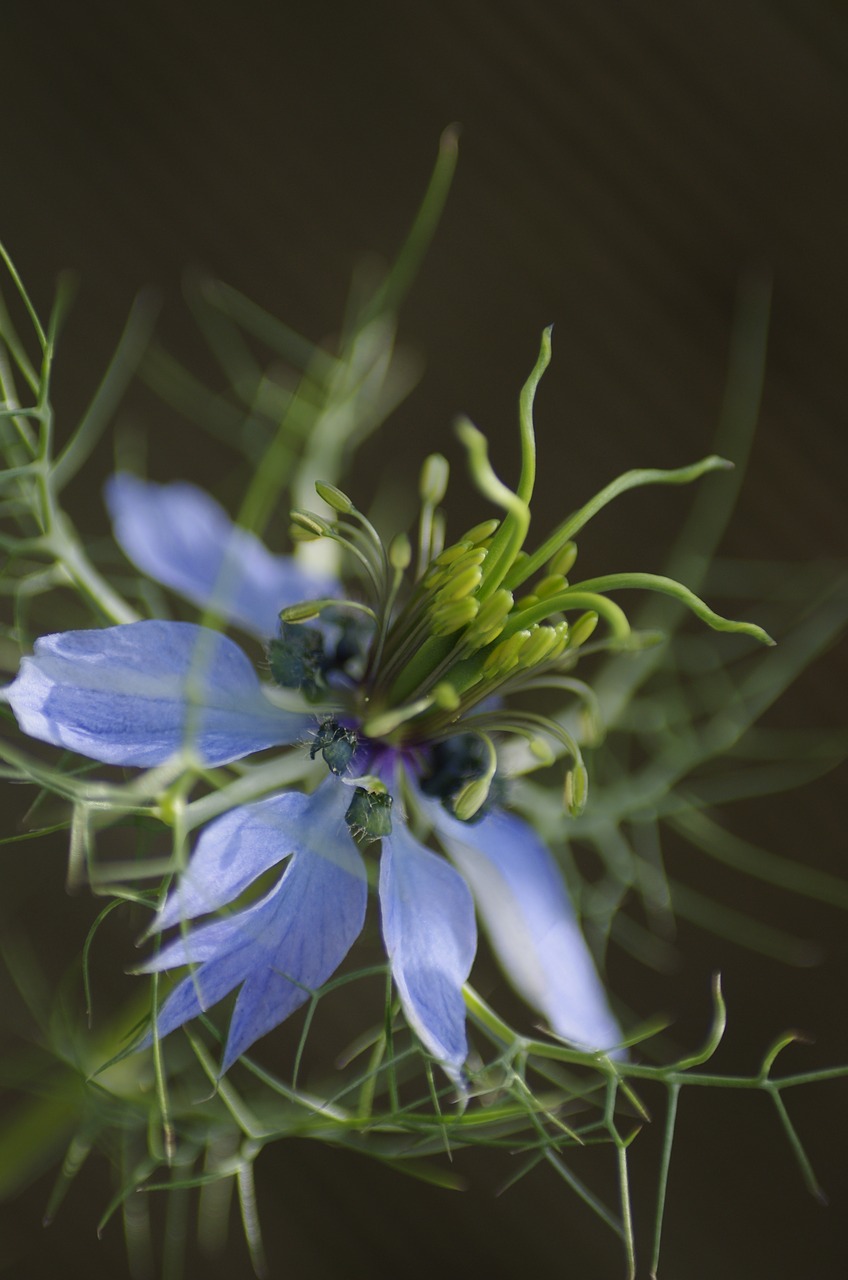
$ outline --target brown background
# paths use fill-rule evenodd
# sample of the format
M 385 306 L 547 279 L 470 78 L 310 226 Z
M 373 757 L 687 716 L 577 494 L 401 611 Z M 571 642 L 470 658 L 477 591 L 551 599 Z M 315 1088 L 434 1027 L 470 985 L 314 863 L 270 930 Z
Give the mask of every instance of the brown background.
M 454 119 L 463 126 L 460 168 L 439 236 L 404 314 L 404 338 L 427 359 L 424 380 L 363 460 L 360 482 L 366 492 L 406 474 L 424 439 L 461 464 L 449 424 L 462 409 L 491 434 L 504 473 L 514 460 L 514 395 L 534 358 L 542 325 L 555 321 L 555 359 L 540 395 L 541 498 L 552 518 L 631 465 L 676 466 L 708 452 L 719 407 L 736 289 L 746 269 L 770 267 L 775 285 L 767 385 L 758 442 L 724 554 L 799 562 L 845 554 L 844 491 L 848 269 L 844 227 L 848 188 L 848 25 L 840 5 L 740 0 L 688 4 L 473 0 L 347 4 L 103 2 L 51 7 L 17 1 L 0 8 L 3 88 L 1 234 L 44 311 L 59 268 L 75 267 L 83 284 L 60 354 L 58 402 L 70 422 L 95 386 L 137 288 L 153 282 L 164 292 L 163 330 L 174 347 L 192 351 L 191 326 L 179 304 L 180 273 L 195 264 L 215 272 L 316 340 L 335 330 L 352 267 L 363 249 L 392 254 L 423 190 L 441 128 Z M 544 1274 L 595 1280 L 622 1274 L 615 1246 L 579 1204 L 539 1171 L 497 1201 L 492 1192 L 511 1171 L 505 1156 L 464 1161 L 473 1186 L 463 1197 L 417 1186 L 352 1157 L 301 1145 L 268 1154 L 258 1169 L 274 1276 Z M 844 1087 L 793 1095 L 791 1108 L 833 1202 L 825 1211 L 807 1197 L 765 1099 L 701 1095 L 685 1102 L 667 1215 L 667 1278 L 844 1277 L 847 1266 Z M 684 925 L 679 973 L 640 988 L 639 1007 L 671 1009 L 682 1041 L 695 1044 L 706 1022 L 708 974 L 723 969 L 732 1025 L 720 1066 L 750 1071 L 763 1047 L 788 1024 L 815 1031 L 818 1044 L 791 1057 L 794 1070 L 846 1059 L 844 917 L 701 866 L 710 894 L 821 943 L 823 967 L 787 970 Z M 5 1219 L 0 1275 L 124 1274 L 117 1225 L 98 1244 L 91 1227 L 107 1191 L 96 1172 L 47 1235 L 39 1227 L 46 1183 Z M 834 777 L 789 796 L 735 806 L 732 827 L 765 845 L 838 870 L 844 846 L 841 797 Z M 657 568 L 689 499 L 664 490 L 661 500 L 634 495 L 586 541 L 585 569 Z M 775 722 L 809 726 L 844 723 L 845 664 L 832 655 L 807 676 Z M 190 431 L 165 430 L 146 408 L 154 476 L 189 476 L 221 488 L 221 461 Z M 60 919 L 77 947 L 91 917 L 91 904 L 61 898 L 61 849 L 50 863 L 57 893 L 42 915 L 42 946 Z M 71 500 L 86 530 L 105 531 L 96 485 L 110 465 L 105 450 Z M 635 1198 L 647 1217 L 656 1172 L 656 1137 L 636 1157 Z M 198 1264 L 200 1275 L 248 1274 L 237 1246 L 228 1262 Z M 629 966 L 613 959 L 613 985 L 628 995 Z

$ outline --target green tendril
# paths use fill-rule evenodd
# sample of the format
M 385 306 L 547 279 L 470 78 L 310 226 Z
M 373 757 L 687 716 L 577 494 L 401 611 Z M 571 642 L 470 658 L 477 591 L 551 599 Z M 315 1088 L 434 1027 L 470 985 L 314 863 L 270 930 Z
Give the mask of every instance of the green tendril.
M 571 592 L 603 592 L 622 589 L 643 589 L 670 596 L 686 606 L 701 620 L 717 631 L 748 635 L 768 646 L 772 646 L 776 643 L 764 629 L 756 624 L 727 619 L 716 613 L 688 588 L 672 579 L 659 575 L 635 572 L 605 576 L 587 580 L 575 585 L 559 599 L 563 599 Z
M 504 580 L 504 585 L 513 590 L 534 575 L 602 509 L 616 498 L 631 489 L 656 484 L 669 484 L 678 485 L 691 483 L 710 471 L 732 469 L 732 463 L 715 455 L 711 455 L 695 463 L 675 470 L 655 469 L 637 469 L 622 474 L 605 487 L 582 507 L 565 520 L 532 555 L 513 567 Z

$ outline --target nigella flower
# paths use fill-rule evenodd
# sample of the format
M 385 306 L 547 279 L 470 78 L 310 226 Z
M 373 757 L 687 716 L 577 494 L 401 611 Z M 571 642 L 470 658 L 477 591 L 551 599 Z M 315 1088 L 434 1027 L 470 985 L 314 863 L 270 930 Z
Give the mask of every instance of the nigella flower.
M 305 781 L 317 762 L 327 772 L 315 790 L 278 793 L 232 810 L 208 825 L 149 932 L 181 928 L 145 966 L 149 972 L 189 968 L 158 1011 L 158 1035 L 165 1036 L 237 989 L 222 1071 L 330 978 L 361 931 L 366 909 L 365 860 L 380 843 L 379 895 L 383 938 L 404 1014 L 425 1047 L 458 1082 L 467 1054 L 463 993 L 476 950 L 475 906 L 509 980 L 558 1036 L 583 1049 L 611 1051 L 621 1038 L 555 862 L 530 824 L 505 808 L 497 745 L 505 734 L 519 734 L 548 763 L 547 737 L 571 755 L 565 801 L 575 814 L 585 801 L 586 775 L 578 747 L 557 719 L 514 709 L 511 699 L 530 687 L 587 694 L 568 673 L 601 616 L 620 645 L 629 633 L 624 613 L 602 593 L 609 587 L 650 584 L 686 598 L 684 588 L 642 574 L 569 585 L 565 576 L 576 558 L 572 535 L 616 492 L 637 482 L 686 481 L 719 463 L 714 458 L 679 472 L 630 473 L 567 521 L 531 556 L 524 552 L 536 454 L 530 414 L 533 392 L 548 358 L 547 342 L 521 400 L 523 470 L 515 493 L 493 476 L 481 435 L 467 423 L 462 433 L 479 487 L 506 511 L 444 548 L 438 506 L 445 492 L 448 465 L 436 455 L 424 466 L 417 570 L 407 587 L 412 551 L 402 534 L 387 547 L 340 489 L 317 486 L 334 517 L 294 511 L 293 530 L 301 538 L 330 537 L 349 551 L 364 573 L 362 598 L 345 599 L 338 584 L 309 574 L 291 559 L 272 556 L 251 534 L 232 526 L 220 507 L 190 484 L 152 485 L 122 474 L 112 480 L 107 496 L 118 541 L 138 568 L 220 617 L 266 639 L 272 684 L 262 682 L 242 649 L 219 631 L 189 623 L 152 621 L 44 637 L 5 694 L 23 731 L 109 764 L 155 766 L 182 751 L 202 765 L 225 765 L 267 748 L 288 747 L 303 755 Z M 266 872 L 283 868 L 272 888 L 245 906 L 238 901 Z M 715 625 L 727 625 L 697 601 L 697 611 Z

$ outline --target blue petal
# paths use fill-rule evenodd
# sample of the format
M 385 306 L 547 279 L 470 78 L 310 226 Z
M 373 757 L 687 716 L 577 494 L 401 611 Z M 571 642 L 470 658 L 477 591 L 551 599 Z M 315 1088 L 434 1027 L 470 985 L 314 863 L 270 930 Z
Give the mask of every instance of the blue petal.
M 114 526 L 115 537 L 131 561 L 142 571 L 204 609 L 209 609 L 263 639 L 277 634 L 279 610 L 299 601 L 337 594 L 336 583 L 303 570 L 291 557 L 273 556 L 253 534 L 234 525 L 222 507 L 202 490 L 188 483 L 157 484 L 145 482 L 127 473 L 118 473 L 106 485 L 106 501 Z
M 143 621 L 113 628 L 50 635 L 37 640 L 33 657 L 23 658 L 19 675 L 5 693 L 22 730 L 29 735 L 107 763 L 148 767 L 163 762 L 182 747 L 190 746 L 208 764 L 222 764 L 271 746 L 292 743 L 309 727 L 310 718 L 280 710 L 266 696 L 251 664 L 241 649 L 225 636 L 193 624 L 157 621 Z
M 344 850 L 347 844 L 333 825 L 324 821 L 329 807 L 350 799 L 346 789 L 334 779 L 329 779 L 311 796 L 298 792 L 290 792 L 230 811 L 207 826 L 202 833 L 186 869 L 150 928 L 152 933 L 217 910 L 236 899 L 257 877 L 295 852 L 318 852 L 330 862 L 335 858 L 340 839 Z M 308 843 L 304 845 L 303 832 L 308 833 Z
M 147 972 L 191 964 L 200 966 L 174 988 L 158 1015 L 158 1034 L 163 1037 L 240 986 L 222 1065 L 222 1073 L 260 1037 L 282 1022 L 333 974 L 361 930 L 366 906 L 367 886 L 362 859 L 349 837 L 343 816 L 350 798 L 342 784 L 333 782 L 311 799 L 323 793 L 323 802 L 302 813 L 280 837 L 280 844 L 296 850 L 281 880 L 262 901 L 230 917 L 200 927 L 168 945 L 144 967 Z M 258 837 L 262 850 L 254 865 L 259 867 L 267 853 L 265 835 Z
M 395 819 L 391 836 L 383 839 L 380 879 L 380 894 L 384 940 L 406 1019 L 427 1049 L 444 1064 L 453 1080 L 460 1081 L 462 1067 L 468 1052 L 462 987 L 468 976 L 476 949 L 476 930 L 472 897 L 465 882 L 442 857 L 424 848 L 413 838 L 401 820 Z
M 544 1014 L 554 1032 L 580 1048 L 605 1051 L 620 1043 L 621 1034 L 580 929 L 556 863 L 533 829 L 514 815 L 496 809 L 476 824 L 461 823 L 446 812 L 442 805 L 421 799 L 445 848 L 471 887 L 482 921 L 507 977 L 529 1004 Z

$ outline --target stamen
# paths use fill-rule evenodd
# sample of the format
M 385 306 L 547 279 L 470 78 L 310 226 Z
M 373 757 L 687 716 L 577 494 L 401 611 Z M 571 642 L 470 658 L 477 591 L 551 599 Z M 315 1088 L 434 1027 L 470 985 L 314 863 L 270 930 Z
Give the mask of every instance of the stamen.
M 467 597 L 463 599 L 447 601 L 434 607 L 431 613 L 431 631 L 433 636 L 441 638 L 449 636 L 460 630 L 474 620 L 479 610 L 479 603 L 475 598 Z
M 431 694 L 407 705 L 377 714 L 364 722 L 363 731 L 366 737 L 377 739 L 387 737 L 403 724 L 411 720 L 430 708 L 436 700 Z
M 497 767 L 497 757 L 494 745 L 489 735 L 481 731 L 477 736 L 483 742 L 487 757 L 485 769 L 482 775 L 466 783 L 453 797 L 453 810 L 457 818 L 466 822 L 475 817 L 488 798 Z
M 573 768 L 566 774 L 564 792 L 564 803 L 570 815 L 575 817 L 580 815 L 585 807 L 588 794 L 588 776 L 579 746 L 572 736 L 556 721 L 548 717 L 528 712 L 500 711 L 468 718 L 465 722 L 466 728 L 473 731 L 488 730 L 512 733 L 524 738 L 532 745 L 538 742 L 539 731 L 559 741 L 573 760 Z
M 580 616 L 570 629 L 567 646 L 571 649 L 575 649 L 581 646 L 589 639 L 596 629 L 599 621 L 599 614 L 592 609 Z
M 481 606 L 475 619 L 469 626 L 463 638 L 463 646 L 469 653 L 483 648 L 494 641 L 502 632 L 514 604 L 512 593 L 503 588 L 498 588 Z
M 371 538 L 366 539 L 360 530 L 346 522 L 332 524 L 314 513 L 295 509 L 290 514 L 292 536 L 310 539 L 326 537 L 339 543 L 360 562 L 373 586 L 378 600 L 382 598 L 385 591 L 387 575 L 382 564 L 385 554 L 378 539 L 378 563 L 373 562 L 374 544 Z M 376 532 L 371 529 L 374 539 L 378 538 Z
M 320 599 L 303 602 L 284 608 L 279 615 L 283 623 L 294 624 L 300 624 L 316 618 L 325 610 L 329 609 L 362 613 L 369 617 L 372 621 L 377 622 L 377 615 L 370 607 L 361 602 L 353 600 L 328 597 Z
M 557 613 L 562 613 L 575 608 L 590 609 L 605 619 L 610 626 L 615 641 L 625 646 L 630 636 L 630 626 L 626 616 L 619 606 L 602 594 L 583 590 L 581 584 L 579 589 L 569 587 L 559 595 L 550 597 L 513 614 L 505 630 L 509 634 L 518 629 L 528 627 L 535 623 L 542 622 Z
M 427 566 L 440 549 L 434 546 L 434 526 L 437 508 L 445 496 L 449 477 L 449 464 L 441 454 L 431 454 L 425 461 L 420 475 L 419 490 L 421 502 L 421 510 L 419 524 L 419 542 L 417 572 L 417 577 L 421 577 Z
M 355 506 L 351 499 L 335 485 L 321 481 L 315 481 L 315 489 L 319 496 L 333 509 L 339 513 L 345 515 L 350 514 L 355 511 Z
M 548 565 L 549 574 L 556 574 L 566 578 L 577 559 L 578 549 L 576 543 L 568 540 L 552 557 Z
M 472 477 L 483 495 L 508 512 L 490 546 L 481 593 L 482 599 L 502 585 L 526 536 L 530 521 L 530 510 L 527 503 L 499 480 L 488 459 L 488 443 L 484 435 L 467 419 L 461 419 L 457 425 L 457 432 L 468 453 Z

